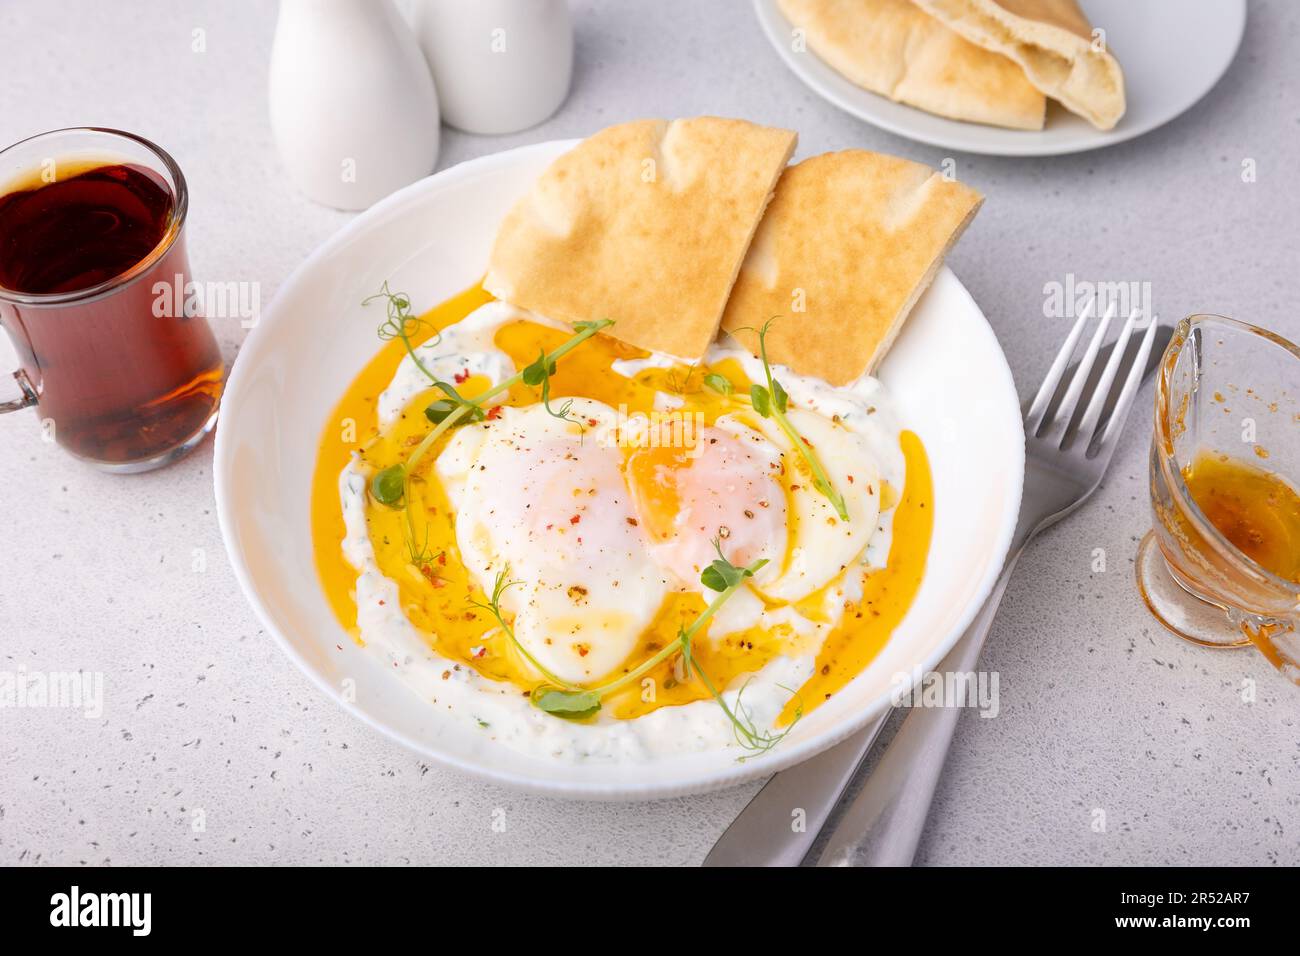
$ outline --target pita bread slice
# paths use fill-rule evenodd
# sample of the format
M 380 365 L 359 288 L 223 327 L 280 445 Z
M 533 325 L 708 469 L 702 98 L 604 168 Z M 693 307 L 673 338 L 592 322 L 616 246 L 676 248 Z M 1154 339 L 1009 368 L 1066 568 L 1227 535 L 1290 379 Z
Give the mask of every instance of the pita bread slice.
M 1018 63 L 1034 86 L 1102 130 L 1112 129 L 1127 109 L 1123 74 L 1118 62 L 1107 50 L 1094 47 L 1091 24 L 1074 0 L 914 0 L 918 6 L 972 42 L 988 50 L 1003 54 Z
M 744 263 L 724 315 L 723 328 L 757 353 L 757 337 L 751 330 L 776 315 L 767 337 L 768 359 L 839 387 L 873 371 L 894 340 L 910 310 L 942 264 L 943 257 L 978 210 L 983 198 L 973 189 L 949 179 L 921 164 L 859 149 L 815 156 L 786 169 Z
M 1005 57 L 966 40 L 906 0 L 780 0 L 779 7 L 795 28 L 802 30 L 809 49 L 855 84 L 899 102 L 954 119 L 1021 129 L 1042 129 L 1047 99 L 1027 80 L 1022 69 Z
M 496 236 L 484 285 L 494 296 L 562 321 L 614 319 L 609 335 L 638 347 L 665 352 L 691 361 L 700 358 L 716 335 L 726 301 L 747 248 L 795 144 L 796 133 L 737 120 L 703 117 L 673 121 L 647 120 L 608 127 L 554 161 L 524 198 L 507 215 Z

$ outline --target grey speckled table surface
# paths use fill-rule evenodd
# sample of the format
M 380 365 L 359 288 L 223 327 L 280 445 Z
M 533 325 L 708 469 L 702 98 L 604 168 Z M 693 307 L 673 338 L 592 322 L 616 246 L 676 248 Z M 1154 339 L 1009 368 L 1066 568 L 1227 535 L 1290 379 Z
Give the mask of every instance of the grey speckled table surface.
M 81 466 L 41 440 L 34 416 L 0 420 L 0 543 L 0 671 L 93 669 L 105 673 L 103 716 L 92 720 L 72 710 L 0 709 L 0 863 L 696 863 L 757 786 L 646 805 L 570 805 L 490 787 L 425 762 L 351 718 L 312 687 L 261 630 L 224 560 L 210 486 L 211 443 L 176 467 L 138 478 L 108 477 Z M 1148 522 L 1145 455 L 1150 407 L 1145 396 L 1106 483 L 1088 508 L 1037 541 L 1019 564 L 983 659 L 1000 677 L 1001 713 L 995 720 L 964 714 L 918 859 L 924 863 L 1300 863 L 1300 694 L 1254 652 L 1208 652 L 1176 641 L 1148 616 L 1133 587 L 1132 553 Z M 1300 152 L 1300 5 L 1252 2 L 1243 48 L 1221 84 L 1187 114 L 1148 136 L 1102 151 L 1046 160 L 957 156 L 959 176 L 987 194 L 985 209 L 949 259 L 996 329 L 1023 395 L 1033 390 L 1064 332 L 1064 320 L 1043 318 L 1044 285 L 1066 278 L 1149 281 L 1156 310 L 1167 322 L 1194 311 L 1218 311 L 1300 336 L 1300 194 L 1293 171 Z M 0 7 L 0 142 L 82 123 L 123 127 L 157 140 L 175 155 L 189 178 L 191 251 L 195 276 L 259 281 L 265 302 L 292 268 L 350 217 L 306 202 L 288 184 L 271 145 L 264 91 L 275 8 L 269 1 L 125 0 L 9 0 Z M 650 115 L 730 114 L 800 130 L 800 154 L 866 146 L 938 165 L 946 154 L 866 126 L 817 98 L 779 63 L 744 0 L 575 1 L 578 55 L 573 95 L 552 120 L 521 135 L 487 139 L 445 130 L 440 167 L 523 143 L 584 135 L 612 122 Z M 227 358 L 235 358 L 243 332 L 234 320 L 217 324 Z M 206 53 L 191 52 L 193 29 L 206 30 Z M 192 570 L 195 548 L 210 556 L 204 573 Z M 1094 548 L 1106 549 L 1106 571 L 1093 572 Z M 1245 159 L 1255 160 L 1256 181 L 1241 178 Z

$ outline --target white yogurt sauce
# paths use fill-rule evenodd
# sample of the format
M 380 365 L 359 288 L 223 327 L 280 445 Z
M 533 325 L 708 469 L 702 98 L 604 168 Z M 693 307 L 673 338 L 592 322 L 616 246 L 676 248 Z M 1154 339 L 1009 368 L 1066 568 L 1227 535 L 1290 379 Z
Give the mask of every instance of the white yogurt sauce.
M 355 456 L 339 475 L 339 490 L 346 532 L 342 547 L 346 560 L 357 569 L 356 595 L 358 631 L 367 649 L 415 693 L 497 741 L 534 756 L 571 761 L 648 761 L 682 753 L 729 749 L 742 756 L 731 723 L 712 699 L 661 708 L 634 720 L 618 720 L 601 713 L 593 723 L 576 723 L 553 717 L 532 706 L 517 686 L 481 677 L 474 669 L 439 655 L 401 608 L 398 585 L 380 571 L 366 525 L 366 489 L 373 470 Z M 743 687 L 743 709 L 758 729 L 771 728 L 790 695 L 787 688 L 799 687 L 812 675 L 816 650 L 833 625 L 812 621 L 788 606 L 769 611 L 752 591 L 738 591 L 716 615 L 710 633 L 720 636 L 759 624 L 767 628 L 783 627 L 800 637 L 801 655 L 775 658 L 751 678 L 722 693 L 732 708 Z M 901 491 L 905 470 L 896 425 L 887 394 L 877 380 L 866 376 L 842 390 L 776 366 L 774 370 L 794 405 L 834 417 L 868 443 L 883 477 Z M 415 351 L 432 375 L 453 382 L 458 374 L 483 375 L 495 385 L 516 373 L 512 360 L 492 344 L 498 328 L 522 318 L 561 328 L 567 327 L 499 301 L 486 304 Z M 391 426 L 413 399 L 432 385 L 409 354 L 377 402 L 380 427 Z M 866 550 L 861 569 L 851 569 L 827 595 L 828 611 L 860 596 L 867 567 L 883 567 L 888 551 L 892 510 L 883 517 Z M 737 358 L 750 380 L 763 381 L 762 364 L 745 350 L 715 344 L 706 357 L 707 364 Z M 615 372 L 631 377 L 646 368 L 681 364 L 670 356 L 655 354 L 645 359 L 614 362 Z

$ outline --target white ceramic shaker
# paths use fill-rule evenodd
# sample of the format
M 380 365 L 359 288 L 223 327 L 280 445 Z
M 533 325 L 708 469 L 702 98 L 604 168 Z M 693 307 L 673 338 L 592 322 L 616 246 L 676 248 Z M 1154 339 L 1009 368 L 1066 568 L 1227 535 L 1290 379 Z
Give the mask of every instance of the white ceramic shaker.
M 574 42 L 568 0 L 407 0 L 413 26 L 437 83 L 444 121 L 460 130 L 481 134 L 502 134 L 520 131 L 540 123 L 556 111 L 568 94 L 572 73 Z
M 439 107 L 433 79 L 413 33 L 390 0 L 282 0 L 270 62 L 269 101 L 272 132 L 279 154 L 292 180 L 311 200 L 340 209 L 362 210 L 389 193 L 432 172 L 437 160 L 440 128 Z

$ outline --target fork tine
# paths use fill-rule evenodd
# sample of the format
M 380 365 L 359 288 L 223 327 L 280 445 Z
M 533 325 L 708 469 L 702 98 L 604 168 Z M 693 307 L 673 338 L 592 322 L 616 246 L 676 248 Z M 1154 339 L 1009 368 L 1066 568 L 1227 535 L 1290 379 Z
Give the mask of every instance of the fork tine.
M 1153 316 L 1146 330 L 1133 365 L 1129 372 L 1120 395 L 1097 447 L 1096 457 L 1108 459 L 1116 444 L 1143 378 L 1158 324 L 1157 318 Z
M 1031 437 L 1036 434 L 1054 395 L 1087 321 L 1091 317 L 1095 302 L 1095 297 L 1084 308 L 1062 347 L 1055 358 L 1025 418 L 1026 434 Z
M 1080 359 L 1062 400 L 1042 437 L 1046 440 L 1054 441 L 1059 444 L 1064 437 L 1081 399 L 1082 393 L 1110 324 L 1116 312 L 1116 304 L 1112 303 L 1101 320 L 1084 353 Z
M 1112 348 L 1112 352 L 1080 421 L 1076 434 L 1077 438 L 1083 441 L 1085 450 L 1095 432 L 1121 363 L 1128 347 L 1140 309 L 1134 309 L 1130 313 Z

